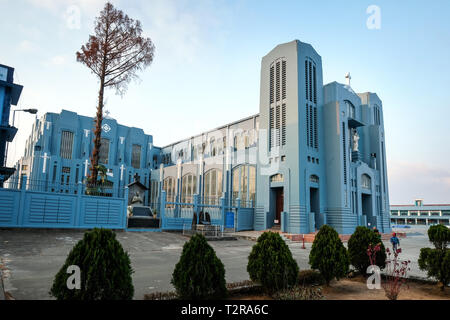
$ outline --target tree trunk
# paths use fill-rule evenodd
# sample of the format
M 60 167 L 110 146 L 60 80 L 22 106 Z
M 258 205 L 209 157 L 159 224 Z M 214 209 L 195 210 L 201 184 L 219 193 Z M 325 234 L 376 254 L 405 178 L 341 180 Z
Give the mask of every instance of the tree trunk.
M 101 79 L 98 101 L 97 111 L 95 123 L 96 123 L 95 128 L 94 135 L 94 147 L 92 156 L 91 161 L 91 170 L 90 183 L 94 185 L 97 181 L 98 175 L 98 169 L 99 155 L 101 144 L 101 135 L 103 115 L 103 111 L 104 89 L 104 75 Z

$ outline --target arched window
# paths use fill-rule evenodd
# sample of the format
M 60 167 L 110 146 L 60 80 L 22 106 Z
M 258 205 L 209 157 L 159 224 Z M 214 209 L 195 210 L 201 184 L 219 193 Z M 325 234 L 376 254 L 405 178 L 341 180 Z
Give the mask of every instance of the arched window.
M 250 207 L 250 201 L 253 201 L 253 205 L 255 204 L 256 196 L 256 168 L 253 166 L 245 165 L 241 165 L 234 168 L 232 172 L 232 184 L 233 182 L 232 191 L 232 196 L 233 204 L 235 203 L 236 199 L 240 198 L 242 207 Z
M 216 156 L 216 151 L 215 138 L 211 138 L 210 141 L 210 154 L 212 157 Z
M 361 187 L 367 189 L 371 189 L 371 179 L 367 174 L 363 174 L 361 177 Z
M 193 203 L 193 196 L 196 192 L 197 181 L 196 176 L 194 176 L 191 172 L 190 174 L 186 174 L 182 179 L 182 191 L 181 202 L 186 203 Z
M 175 197 L 176 193 L 175 188 L 176 181 L 174 177 L 166 177 L 164 180 L 163 186 L 163 190 L 166 192 L 166 196 L 167 202 L 175 202 Z
M 204 204 L 219 204 L 219 200 L 222 195 L 222 171 L 217 169 L 212 169 L 205 173 L 204 180 Z
M 282 174 L 274 174 L 276 175 L 272 175 L 270 178 L 270 181 L 273 182 L 283 182 L 284 180 L 284 178 Z

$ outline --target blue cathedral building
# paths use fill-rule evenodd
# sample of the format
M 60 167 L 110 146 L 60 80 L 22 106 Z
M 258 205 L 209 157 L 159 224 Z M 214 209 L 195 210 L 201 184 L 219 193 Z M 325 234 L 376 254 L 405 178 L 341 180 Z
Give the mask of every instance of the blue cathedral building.
M 138 173 L 141 183 L 147 188 L 144 203 L 157 209 L 164 196 L 169 211 L 174 204 L 182 204 L 182 212 L 197 196 L 204 205 L 238 206 L 252 210 L 251 229 L 263 230 L 281 225 L 284 231 L 295 234 L 313 233 L 324 224 L 332 225 L 340 234 L 351 234 L 358 225 L 375 226 L 382 232 L 390 232 L 390 216 L 382 101 L 374 92 L 357 93 L 350 87 L 350 74 L 346 84 L 335 82 L 323 85 L 322 58 L 311 45 L 295 40 L 277 46 L 262 58 L 261 68 L 259 113 L 163 147 L 154 146 L 152 136 L 137 128 L 127 127 L 108 117 L 103 120 L 100 160 L 108 169 L 108 180 L 112 182 L 114 194 L 120 195 L 124 187 L 133 182 L 133 177 Z M 92 151 L 94 119 L 64 110 L 60 113 L 48 113 L 34 123 L 23 157 L 17 162 L 15 177 L 19 180 L 26 176 L 28 181 L 42 181 L 51 192 L 73 193 L 69 186 L 83 181 L 88 173 L 90 156 Z

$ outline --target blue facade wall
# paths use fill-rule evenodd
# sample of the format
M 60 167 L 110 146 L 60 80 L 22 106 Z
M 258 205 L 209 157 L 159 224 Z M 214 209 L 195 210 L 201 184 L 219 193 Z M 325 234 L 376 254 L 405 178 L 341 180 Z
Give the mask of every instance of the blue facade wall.
M 54 194 L 46 192 L 30 191 L 25 189 L 17 190 L 5 188 L 0 188 L 0 226 L 1 227 L 57 228 L 93 228 L 126 229 L 126 209 L 127 203 L 124 198 L 109 198 L 90 196 L 80 194 Z
M 53 186 L 59 185 L 59 190 L 52 190 L 60 192 L 74 192 L 65 187 L 65 185 L 74 185 L 85 180 L 90 171 L 90 158 L 92 154 L 94 136 L 92 130 L 94 126 L 94 118 L 81 116 L 73 112 L 64 110 L 59 114 L 47 113 L 33 125 L 32 132 L 26 144 L 24 155 L 16 165 L 17 170 L 13 179 L 17 180 L 24 175 L 30 180 Z M 159 149 L 153 146 L 153 138 L 141 129 L 119 125 L 115 119 L 105 118 L 103 122 L 102 138 L 109 139 L 109 150 L 107 160 L 102 162 L 108 169 L 107 179 L 113 183 L 113 193 L 115 197 L 121 197 L 126 186 L 134 181 L 134 174 L 140 175 L 140 182 L 148 188 L 150 183 L 150 172 L 154 164 L 154 159 L 159 153 Z M 72 155 L 68 158 L 62 157 L 61 149 L 64 130 L 73 134 Z M 132 150 L 134 144 L 141 147 L 139 164 L 134 166 L 132 162 Z M 145 202 L 148 203 L 149 194 L 145 194 Z

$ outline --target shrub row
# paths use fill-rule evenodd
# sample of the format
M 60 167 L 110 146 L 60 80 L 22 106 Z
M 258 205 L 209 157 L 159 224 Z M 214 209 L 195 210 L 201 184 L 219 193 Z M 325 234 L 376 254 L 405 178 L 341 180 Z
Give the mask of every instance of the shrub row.
M 266 232 L 259 237 L 248 258 L 247 270 L 252 281 L 262 286 L 267 293 L 272 295 L 278 292 L 278 297 L 294 297 L 315 296 L 316 292 L 305 291 L 304 285 L 312 285 L 329 284 L 334 279 L 338 280 L 348 274 L 350 263 L 363 275 L 370 263 L 367 253 L 368 245 L 381 244 L 381 250 L 377 255 L 376 264 L 383 269 L 386 255 L 380 235 L 365 227 L 357 227 L 348 242 L 348 251 L 344 246 L 335 229 L 324 224 L 317 233 L 309 255 L 309 263 L 314 270 L 299 271 L 298 265 L 285 242 L 278 233 Z M 131 276 L 133 272 L 128 254 L 122 248 L 113 231 L 104 229 L 95 229 L 86 233 L 70 252 L 64 264 L 55 277 L 50 294 L 60 300 L 101 300 L 132 299 L 134 292 Z M 182 254 L 173 272 L 171 282 L 175 288 L 177 297 L 184 299 L 220 299 L 227 295 L 227 286 L 225 280 L 225 267 L 203 235 L 196 234 L 184 244 Z M 421 250 L 419 262 L 420 269 L 428 271 L 428 276 L 438 278 L 444 285 L 450 281 L 450 251 L 446 248 L 450 238 L 450 230 L 444 226 L 431 226 L 428 232 L 431 243 L 435 244 L 435 249 L 425 248 Z M 67 287 L 72 275 L 67 273 L 68 267 L 74 265 L 79 266 L 81 273 L 81 290 L 72 290 Z

